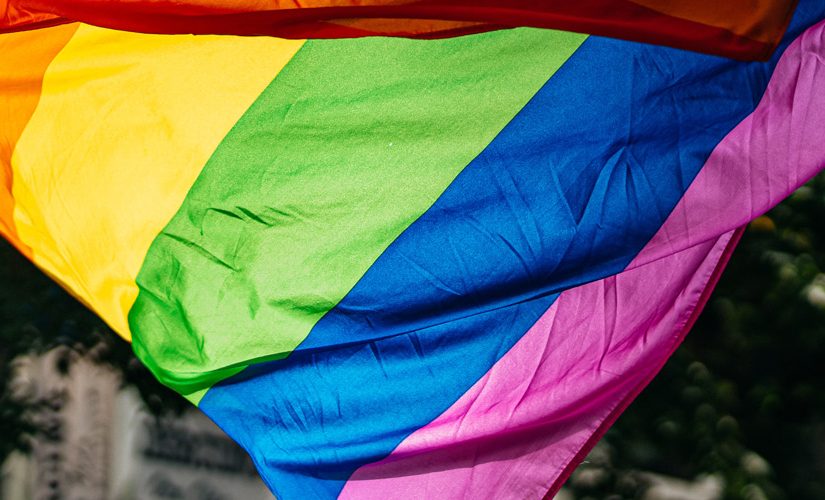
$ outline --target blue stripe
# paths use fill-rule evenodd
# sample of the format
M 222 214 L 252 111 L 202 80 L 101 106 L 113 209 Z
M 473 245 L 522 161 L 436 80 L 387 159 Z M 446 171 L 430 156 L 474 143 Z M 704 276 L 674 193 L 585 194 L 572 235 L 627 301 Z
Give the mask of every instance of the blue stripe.
M 563 289 L 620 272 L 652 237 L 703 165 L 715 145 L 755 107 L 766 86 L 778 56 L 767 63 L 742 63 L 678 50 L 591 37 L 501 133 L 456 179 L 434 206 L 395 241 L 340 304 L 318 323 L 304 343 L 287 359 L 257 365 L 209 390 L 199 406 L 251 453 L 264 478 L 280 498 L 330 498 L 336 496 L 354 470 L 389 454 L 404 438 L 442 413 L 484 374 L 530 328 Z M 825 6 L 811 0 L 801 4 L 790 31 L 791 39 L 825 13 Z

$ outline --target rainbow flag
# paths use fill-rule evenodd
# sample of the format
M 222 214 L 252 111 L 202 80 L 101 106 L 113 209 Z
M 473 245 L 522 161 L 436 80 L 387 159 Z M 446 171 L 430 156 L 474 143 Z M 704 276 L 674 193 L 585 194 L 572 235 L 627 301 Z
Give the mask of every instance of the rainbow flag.
M 801 0 L 774 55 L 764 62 L 744 62 L 677 49 L 568 32 L 523 28 L 432 40 L 381 37 L 323 40 L 218 35 L 180 36 L 119 31 L 29 14 L 32 28 L 0 35 L 0 233 L 125 337 L 158 379 L 187 397 L 249 451 L 265 481 L 280 498 L 537 498 L 554 493 L 605 430 L 651 379 L 683 338 L 706 301 L 744 226 L 825 167 L 825 2 Z M 7 6 L 5 19 L 27 19 Z M 52 1 L 54 13 L 71 3 Z
M 767 59 L 780 41 L 796 4 L 796 0 L 599 0 L 440 0 L 313 0 L 299 2 L 291 0 L 141 0 L 133 1 L 93 0 L 0 0 L 0 31 L 14 31 L 78 21 L 109 28 L 148 33 L 167 33 L 270 35 L 288 38 L 343 38 L 382 35 L 427 38 L 453 36 L 521 26 L 567 30 L 666 45 L 744 59 Z

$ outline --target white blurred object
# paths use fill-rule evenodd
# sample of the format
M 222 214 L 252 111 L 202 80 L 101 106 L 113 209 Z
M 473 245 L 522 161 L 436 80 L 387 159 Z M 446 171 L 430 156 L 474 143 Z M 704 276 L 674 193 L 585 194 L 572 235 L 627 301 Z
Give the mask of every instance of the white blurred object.
M 644 472 L 639 474 L 650 486 L 642 497 L 643 500 L 719 500 L 723 497 L 724 483 L 722 478 L 716 475 L 700 476 L 694 481 L 687 481 L 651 473 Z

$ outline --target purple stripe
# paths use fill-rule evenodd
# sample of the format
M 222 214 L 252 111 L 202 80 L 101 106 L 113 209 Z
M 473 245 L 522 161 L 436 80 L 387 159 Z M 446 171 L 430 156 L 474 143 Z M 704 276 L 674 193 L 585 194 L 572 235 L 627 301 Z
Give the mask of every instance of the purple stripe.
M 783 55 L 759 107 L 721 142 L 661 229 L 623 273 L 564 292 L 556 303 L 498 363 L 445 413 L 404 440 L 387 459 L 359 468 L 342 491 L 341 498 L 423 498 L 478 497 L 519 498 L 540 497 L 556 487 L 600 433 L 656 373 L 689 328 L 733 246 L 732 231 L 771 208 L 825 166 L 825 93 L 816 91 L 825 87 L 825 23 L 819 23 L 797 39 Z M 657 300 L 650 300 L 653 289 Z

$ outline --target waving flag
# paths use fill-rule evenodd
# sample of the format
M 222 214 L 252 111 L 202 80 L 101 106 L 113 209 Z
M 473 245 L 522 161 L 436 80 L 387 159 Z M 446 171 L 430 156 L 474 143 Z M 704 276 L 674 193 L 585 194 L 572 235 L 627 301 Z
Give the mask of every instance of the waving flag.
M 263 477 L 279 498 L 538 498 L 555 491 L 586 452 L 660 368 L 694 322 L 738 239 L 739 228 L 774 205 L 825 166 L 825 3 L 801 1 L 782 42 L 768 61 L 747 63 L 664 47 L 565 32 L 523 28 L 434 40 L 375 38 L 328 40 L 140 34 L 60 21 L 64 18 L 117 23 L 150 4 L 69 2 L 7 4 L 7 27 L 50 26 L 0 35 L 0 232 L 132 343 L 138 356 L 162 382 L 188 397 L 249 451 Z M 176 19 L 187 3 L 152 3 L 163 19 Z M 772 14 L 753 25 L 781 27 L 785 20 Z

